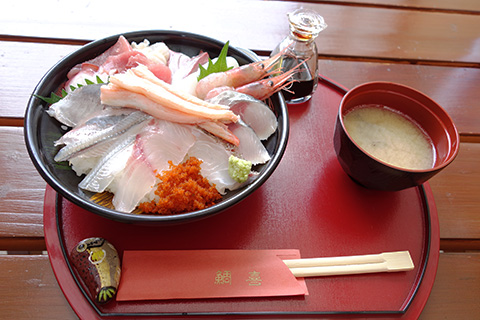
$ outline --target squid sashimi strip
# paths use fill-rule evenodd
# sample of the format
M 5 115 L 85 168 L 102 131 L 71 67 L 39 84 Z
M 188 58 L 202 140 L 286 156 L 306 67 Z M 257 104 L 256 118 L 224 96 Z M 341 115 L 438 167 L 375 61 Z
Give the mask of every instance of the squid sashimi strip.
M 207 122 L 199 123 L 198 126 L 203 129 L 209 132 L 218 137 L 223 139 L 228 142 L 236 146 L 238 146 L 240 142 L 240 141 L 229 129 L 224 123 L 222 123 L 214 121 L 211 121 Z
M 148 80 L 157 85 L 160 86 L 178 97 L 183 99 L 186 101 L 203 106 L 209 108 L 223 110 L 229 110 L 228 106 L 217 104 L 207 102 L 193 95 L 189 94 L 184 91 L 178 90 L 174 88 L 169 84 L 155 76 L 148 68 L 140 64 L 138 67 L 132 69 L 133 73 L 142 78 Z
M 163 105 L 163 106 L 187 113 L 208 118 L 214 120 L 232 122 L 238 121 L 239 117 L 229 110 L 219 110 L 205 107 L 185 100 L 167 90 L 163 87 L 154 84 L 150 81 L 146 80 L 135 75 L 131 69 L 124 73 L 115 75 L 110 77 L 110 83 L 106 86 L 116 86 L 124 89 L 142 94 L 154 101 Z M 102 87 L 101 91 L 105 90 Z
M 140 110 L 153 116 L 158 119 L 181 123 L 194 124 L 209 121 L 207 118 L 185 113 L 174 109 L 164 107 L 164 106 L 149 99 L 143 95 L 138 93 L 129 91 L 115 86 L 105 86 L 102 90 L 102 100 L 104 104 L 116 107 L 126 107 Z

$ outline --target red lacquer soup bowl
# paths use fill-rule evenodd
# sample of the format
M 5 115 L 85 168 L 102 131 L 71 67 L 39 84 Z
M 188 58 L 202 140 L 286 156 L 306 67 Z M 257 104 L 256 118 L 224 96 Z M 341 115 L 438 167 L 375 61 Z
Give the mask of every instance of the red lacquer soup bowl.
M 345 172 L 355 181 L 365 187 L 372 189 L 395 191 L 420 185 L 442 170 L 452 162 L 458 153 L 459 145 L 459 134 L 451 118 L 444 109 L 428 96 L 410 87 L 389 82 L 370 82 L 358 86 L 348 91 L 341 101 L 336 122 L 334 137 L 334 146 L 338 160 Z M 359 143 L 360 139 L 352 136 L 353 129 L 349 132 L 345 123 L 345 116 L 357 109 L 368 107 L 385 108 L 409 121 L 422 132 L 431 147 L 432 159 L 431 166 L 423 168 L 413 168 L 386 161 L 374 154 L 363 144 Z M 375 126 L 370 123 L 364 127 L 366 134 L 374 134 Z M 383 143 L 382 139 L 388 140 L 381 135 L 378 140 Z M 409 140 L 405 140 L 406 145 L 411 145 Z M 397 132 L 396 136 L 401 136 Z M 405 139 L 409 138 L 405 134 Z M 394 159 L 397 154 L 393 154 Z

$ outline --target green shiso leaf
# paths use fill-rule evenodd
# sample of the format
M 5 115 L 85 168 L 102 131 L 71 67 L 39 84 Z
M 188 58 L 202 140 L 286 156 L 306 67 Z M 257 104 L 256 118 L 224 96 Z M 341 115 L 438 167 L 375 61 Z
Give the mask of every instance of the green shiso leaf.
M 200 73 L 200 74 L 197 79 L 197 80 L 201 80 L 202 79 L 208 75 L 213 73 L 222 72 L 226 71 L 232 68 L 227 66 L 227 59 L 226 61 L 228 51 L 229 41 L 227 41 L 223 47 L 215 63 L 214 64 L 210 58 L 209 57 L 208 65 L 206 69 L 203 66 L 199 65 Z
M 56 94 L 52 92 L 50 95 L 50 97 L 45 97 L 34 94 L 34 96 L 42 100 L 48 104 L 53 104 L 61 100 L 63 97 Z
M 68 94 L 65 89 L 62 89 L 60 95 L 58 95 L 52 92 L 49 97 L 45 97 L 38 95 L 34 94 L 34 96 L 42 100 L 48 104 L 53 104 L 59 101 L 63 98 Z M 85 79 L 85 81 L 86 85 L 97 84 L 105 84 L 105 83 L 97 74 L 96 78 L 96 82 L 91 81 L 93 80 Z M 70 85 L 69 87 L 72 92 L 78 88 L 85 86 L 81 84 L 77 84 L 77 86 Z

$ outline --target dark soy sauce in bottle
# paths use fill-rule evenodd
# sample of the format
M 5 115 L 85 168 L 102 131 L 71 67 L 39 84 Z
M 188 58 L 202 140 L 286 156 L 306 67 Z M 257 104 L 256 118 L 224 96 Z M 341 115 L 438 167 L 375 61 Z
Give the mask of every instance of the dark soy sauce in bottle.
M 282 57 L 278 61 L 276 67 L 281 69 L 282 73 L 294 68 L 296 69 L 292 77 L 293 83 L 282 91 L 285 99 L 288 104 L 297 104 L 302 103 L 310 99 L 317 86 L 318 79 L 317 74 L 318 70 L 317 61 L 317 48 L 314 40 L 322 30 L 327 27 L 322 17 L 312 10 L 304 9 L 300 9 L 288 14 L 288 18 L 290 26 L 290 32 L 288 36 L 282 40 L 278 46 L 272 52 L 272 56 L 283 51 Z

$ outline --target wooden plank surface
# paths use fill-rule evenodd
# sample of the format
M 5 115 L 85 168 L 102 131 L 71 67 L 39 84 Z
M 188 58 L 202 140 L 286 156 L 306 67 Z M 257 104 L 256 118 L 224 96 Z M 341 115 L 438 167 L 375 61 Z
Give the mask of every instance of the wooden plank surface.
M 343 5 L 364 6 L 382 7 L 389 8 L 397 8 L 421 10 L 440 11 L 465 13 L 474 14 L 480 13 L 480 3 L 476 0 L 313 0 L 313 2 L 322 3 L 327 3 Z
M 57 284 L 46 255 L 0 255 L 0 282 L 3 288 L 10 288 L 6 290 L 0 290 L 0 310 L 2 310 L 1 319 L 75 319 L 76 316 L 66 300 Z M 475 319 L 471 317 L 480 314 L 480 306 L 477 302 L 480 297 L 480 253 L 440 253 L 437 276 L 430 296 L 420 318 L 424 320 L 437 319 Z M 466 305 L 473 306 L 467 309 L 462 307 Z
M 75 15 L 70 14 L 68 6 L 59 5 L 53 0 L 38 1 L 18 0 L 0 10 L 0 40 L 17 36 L 89 40 L 133 30 L 160 29 L 188 31 L 210 36 L 223 41 L 230 40 L 232 45 L 270 52 L 287 33 L 288 27 L 285 15 L 300 6 L 298 2 L 278 1 L 250 1 L 242 0 L 230 1 L 229 5 L 236 8 L 235 13 L 226 13 L 221 1 L 188 1 L 162 2 L 158 10 L 143 10 L 139 13 L 130 13 L 124 9 L 131 4 L 122 0 L 117 2 L 115 6 L 103 1 L 83 1 L 75 9 Z M 325 56 L 389 59 L 430 62 L 437 61 L 451 63 L 478 64 L 480 60 L 479 44 L 477 40 L 480 34 L 480 16 L 459 14 L 369 7 L 344 6 L 316 3 L 301 3 L 303 7 L 312 8 L 324 16 L 329 26 L 318 38 L 319 54 Z M 143 8 L 151 6 L 151 2 L 146 0 L 137 0 L 136 7 Z M 268 37 L 251 37 L 252 34 L 268 34 Z M 55 11 L 55 19 L 48 19 L 51 13 Z M 232 15 L 241 18 L 233 20 Z M 216 20 L 216 24 L 209 23 Z
M 435 282 L 429 298 L 420 318 L 421 320 L 454 319 L 476 319 L 480 314 L 480 281 L 480 253 L 459 253 L 441 253 L 439 259 L 439 263 Z
M 44 250 L 43 229 L 43 200 L 46 184 L 34 167 L 28 156 L 23 139 L 23 128 L 19 127 L 0 127 L 0 170 L 2 183 L 0 185 L 0 250 L 19 250 L 16 240 L 23 239 L 23 250 Z
M 478 202 L 480 195 L 480 167 L 479 163 L 480 155 L 480 143 L 461 143 L 459 153 L 457 157 L 451 165 L 430 180 L 430 184 L 433 192 L 438 212 L 440 224 L 440 232 L 441 238 L 452 239 L 480 239 L 480 214 Z M 476 250 L 480 250 L 479 246 Z
M 1 313 L 0 318 L 5 319 L 64 319 L 64 320 L 77 318 L 73 310 L 64 296 L 57 283 L 48 259 L 47 255 L 0 255 L 0 281 L 2 290 L 0 290 L 0 307 Z
M 14 42 L 2 42 L 0 44 L 0 56 L 2 60 L 2 72 L 0 72 L 0 117 L 23 119 L 27 103 L 35 87 L 47 71 L 56 63 L 65 56 L 79 48 L 78 46 Z M 0 125 L 5 125 L 1 122 Z

